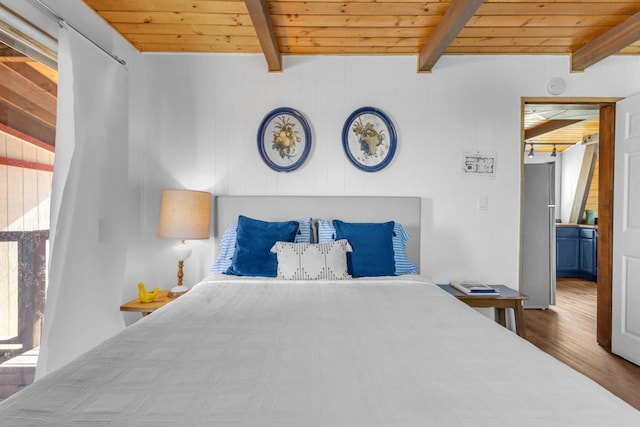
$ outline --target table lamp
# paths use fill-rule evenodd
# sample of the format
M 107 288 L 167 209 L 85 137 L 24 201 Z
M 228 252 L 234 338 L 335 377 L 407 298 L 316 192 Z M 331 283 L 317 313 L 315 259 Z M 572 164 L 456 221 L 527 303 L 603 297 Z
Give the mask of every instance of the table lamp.
M 210 235 L 210 218 L 211 194 L 207 192 L 187 190 L 168 190 L 163 190 L 158 227 L 158 236 L 164 238 L 173 238 L 181 240 L 172 250 L 178 261 L 177 285 L 170 290 L 168 295 L 176 298 L 190 289 L 183 284 L 183 262 L 192 254 L 192 249 L 186 244 L 184 240 L 201 239 L 208 239 Z

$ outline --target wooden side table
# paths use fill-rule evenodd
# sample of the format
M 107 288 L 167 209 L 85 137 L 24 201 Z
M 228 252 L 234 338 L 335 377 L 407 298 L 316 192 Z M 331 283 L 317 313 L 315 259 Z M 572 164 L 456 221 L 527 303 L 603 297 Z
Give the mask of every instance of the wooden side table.
M 523 311 L 523 300 L 529 298 L 519 292 L 504 285 L 490 285 L 494 288 L 499 291 L 500 295 L 498 296 L 467 295 L 450 286 L 449 284 L 437 285 L 442 289 L 451 294 L 471 307 L 486 308 L 494 308 L 497 313 L 498 323 L 506 328 L 506 314 L 505 309 L 513 309 L 515 314 L 515 319 L 516 333 L 524 339 L 526 334 Z
M 140 312 L 144 316 L 146 316 L 152 312 L 171 302 L 175 300 L 175 298 L 169 298 L 167 290 L 161 290 L 158 294 L 153 302 L 147 303 L 141 303 L 138 297 L 120 306 L 120 311 L 136 312 Z

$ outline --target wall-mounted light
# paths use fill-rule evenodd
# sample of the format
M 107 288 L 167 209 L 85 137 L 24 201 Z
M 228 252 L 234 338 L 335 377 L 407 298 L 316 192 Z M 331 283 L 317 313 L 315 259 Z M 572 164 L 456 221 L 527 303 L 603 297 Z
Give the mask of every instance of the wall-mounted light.
M 532 143 L 531 146 L 529 153 L 528 152 L 528 156 L 529 158 L 533 158 L 534 156 L 534 147 Z

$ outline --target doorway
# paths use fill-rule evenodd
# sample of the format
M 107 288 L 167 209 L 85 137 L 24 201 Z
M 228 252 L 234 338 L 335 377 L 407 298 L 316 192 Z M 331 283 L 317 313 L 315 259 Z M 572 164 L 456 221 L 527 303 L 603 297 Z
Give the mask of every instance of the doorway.
M 596 282 L 597 286 L 597 343 L 609 351 L 611 347 L 611 301 L 612 283 L 613 189 L 613 167 L 615 124 L 615 103 L 619 99 L 607 98 L 523 98 L 521 107 L 522 119 L 522 137 L 521 176 L 522 188 L 524 193 L 524 172 L 525 156 L 537 155 L 551 159 L 577 143 L 584 145 L 590 142 L 589 138 L 598 138 L 598 148 L 594 166 L 598 171 L 596 180 L 598 189 L 597 216 L 597 259 L 593 260 L 597 268 Z M 560 212 L 562 218 L 579 223 L 585 221 L 586 194 L 582 193 L 582 199 L 570 205 L 572 212 L 568 215 L 564 215 Z M 521 204 L 521 243 L 522 241 L 524 208 Z M 521 250 L 520 268 L 522 281 L 523 264 L 528 260 L 523 259 Z M 581 128 L 583 133 L 579 136 L 573 132 Z M 558 139 L 563 133 L 568 136 Z M 591 177 L 586 173 L 583 178 Z M 541 117 L 534 118 L 536 114 Z

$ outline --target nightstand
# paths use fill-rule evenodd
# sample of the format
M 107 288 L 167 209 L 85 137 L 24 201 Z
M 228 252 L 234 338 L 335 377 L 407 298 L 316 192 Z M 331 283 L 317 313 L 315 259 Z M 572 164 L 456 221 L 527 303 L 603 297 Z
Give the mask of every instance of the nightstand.
M 138 297 L 120 306 L 120 311 L 136 312 L 140 312 L 144 316 L 146 316 L 152 312 L 177 299 L 168 297 L 168 290 L 161 290 L 158 294 L 153 302 L 147 303 L 141 303 Z
M 506 318 L 505 309 L 513 309 L 515 314 L 515 319 L 516 333 L 524 339 L 526 334 L 525 329 L 523 311 L 523 300 L 529 298 L 520 292 L 503 285 L 489 285 L 499 291 L 500 296 L 488 296 L 466 295 L 447 284 L 437 285 L 442 289 L 451 294 L 471 307 L 485 308 L 489 308 L 493 307 L 497 313 L 497 319 L 499 324 L 506 327 Z

